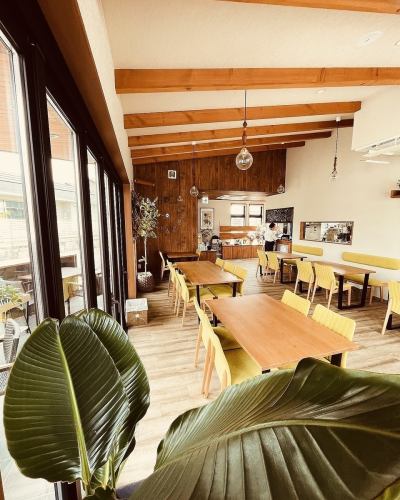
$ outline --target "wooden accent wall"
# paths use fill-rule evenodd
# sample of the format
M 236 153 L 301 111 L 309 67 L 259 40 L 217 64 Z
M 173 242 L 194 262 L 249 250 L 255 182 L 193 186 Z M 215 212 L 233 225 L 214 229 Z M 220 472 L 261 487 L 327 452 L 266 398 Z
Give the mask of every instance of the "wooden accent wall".
M 286 157 L 286 150 L 275 150 L 266 152 L 254 153 L 254 163 L 248 171 L 241 171 L 236 168 L 234 155 L 230 156 L 196 159 L 193 174 L 191 160 L 186 160 L 134 166 L 134 173 L 135 179 L 140 179 L 140 183 L 135 183 L 135 190 L 142 195 L 152 198 L 158 197 L 161 214 L 157 239 L 149 241 L 149 267 L 158 279 L 161 262 L 157 251 L 194 251 L 197 247 L 197 234 L 198 204 L 196 199 L 190 196 L 189 191 L 194 181 L 201 192 L 214 190 L 223 191 L 231 191 L 264 192 L 270 194 L 275 194 L 280 183 L 285 185 Z M 168 179 L 168 170 L 177 170 L 177 180 Z M 136 257 L 140 258 L 143 254 L 142 243 L 138 241 Z M 182 202 L 177 201 L 179 194 L 184 198 Z

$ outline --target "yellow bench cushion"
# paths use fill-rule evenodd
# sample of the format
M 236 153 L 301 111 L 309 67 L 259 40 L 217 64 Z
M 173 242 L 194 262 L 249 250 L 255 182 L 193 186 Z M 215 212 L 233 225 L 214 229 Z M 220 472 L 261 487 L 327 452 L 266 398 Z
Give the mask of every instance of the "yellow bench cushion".
M 218 337 L 220 341 L 222 347 L 224 351 L 226 350 L 237 349 L 241 347 L 233 336 L 228 329 L 222 326 L 216 326 L 218 327 L 213 327 L 213 331 Z
M 301 253 L 306 254 L 321 256 L 323 255 L 323 248 L 319 247 L 308 246 L 296 244 L 292 244 L 292 251 Z
M 357 274 L 355 275 L 345 275 L 344 278 L 350 281 L 357 283 L 363 284 L 364 282 L 364 275 L 361 275 Z M 369 280 L 369 285 L 374 287 L 387 286 L 387 282 L 374 278 L 370 277 Z
M 343 260 L 355 263 L 378 267 L 393 270 L 400 270 L 400 259 L 388 257 L 377 256 L 359 253 L 347 252 L 343 252 L 342 257 Z

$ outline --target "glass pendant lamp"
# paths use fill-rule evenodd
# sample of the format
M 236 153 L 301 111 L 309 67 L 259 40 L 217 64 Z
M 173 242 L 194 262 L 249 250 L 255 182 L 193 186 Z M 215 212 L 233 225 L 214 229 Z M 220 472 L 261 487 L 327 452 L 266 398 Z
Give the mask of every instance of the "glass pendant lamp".
M 336 121 L 336 136 L 335 155 L 334 160 L 333 169 L 330 176 L 330 181 L 334 183 L 337 179 L 339 174 L 338 173 L 337 167 L 338 155 L 338 139 L 339 127 L 339 123 L 341 120 L 341 118 L 337 116 Z
M 199 191 L 195 183 L 195 163 L 194 165 L 195 159 L 195 142 L 193 142 L 192 145 L 192 166 L 191 164 L 192 170 L 192 176 L 193 184 L 189 192 L 192 197 L 197 198 L 198 198 L 199 192 Z
M 243 170 L 248 170 L 252 166 L 253 162 L 253 158 L 251 154 L 248 150 L 246 146 L 247 132 L 246 134 L 247 120 L 246 122 L 247 116 L 247 90 L 245 90 L 245 99 L 244 118 L 243 127 L 242 142 L 243 146 L 236 158 L 236 165 L 238 169 Z

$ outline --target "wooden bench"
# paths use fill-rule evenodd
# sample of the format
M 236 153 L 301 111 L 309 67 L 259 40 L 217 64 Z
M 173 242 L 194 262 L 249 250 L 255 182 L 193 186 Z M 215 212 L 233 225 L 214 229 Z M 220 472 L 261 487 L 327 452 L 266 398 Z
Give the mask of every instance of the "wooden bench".
M 400 270 L 400 259 L 395 258 L 378 256 L 359 253 L 351 252 L 343 252 L 342 256 L 342 260 L 354 263 L 391 270 Z M 383 301 L 383 295 L 384 287 L 387 287 L 388 282 L 377 278 L 370 278 L 369 280 L 370 296 L 370 305 L 372 302 L 374 288 L 379 289 L 379 296 L 381 301 Z M 345 280 L 358 284 L 362 284 L 364 279 L 364 275 L 345 275 Z

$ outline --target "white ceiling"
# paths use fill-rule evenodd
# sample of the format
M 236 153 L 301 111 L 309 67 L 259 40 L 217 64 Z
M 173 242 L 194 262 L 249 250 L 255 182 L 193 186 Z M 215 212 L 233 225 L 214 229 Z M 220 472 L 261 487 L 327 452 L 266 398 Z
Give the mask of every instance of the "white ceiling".
M 400 66 L 400 47 L 394 43 L 400 39 L 400 21 L 398 16 L 391 15 L 239 3 L 210 0 L 102 0 L 115 68 L 295 67 Z M 134 113 L 236 107 L 243 105 L 243 91 L 206 91 L 202 92 L 181 92 L 120 95 L 124 113 Z M 344 88 L 327 88 L 321 95 L 314 89 L 254 90 L 248 91 L 248 105 L 252 106 L 359 100 L 363 100 L 383 87 L 348 87 Z M 240 122 L 128 129 L 128 136 L 233 127 L 240 127 Z M 267 124 L 334 119 L 334 116 L 249 121 L 249 126 Z M 369 45 L 359 46 L 359 40 L 368 33 L 381 30 L 383 36 Z

